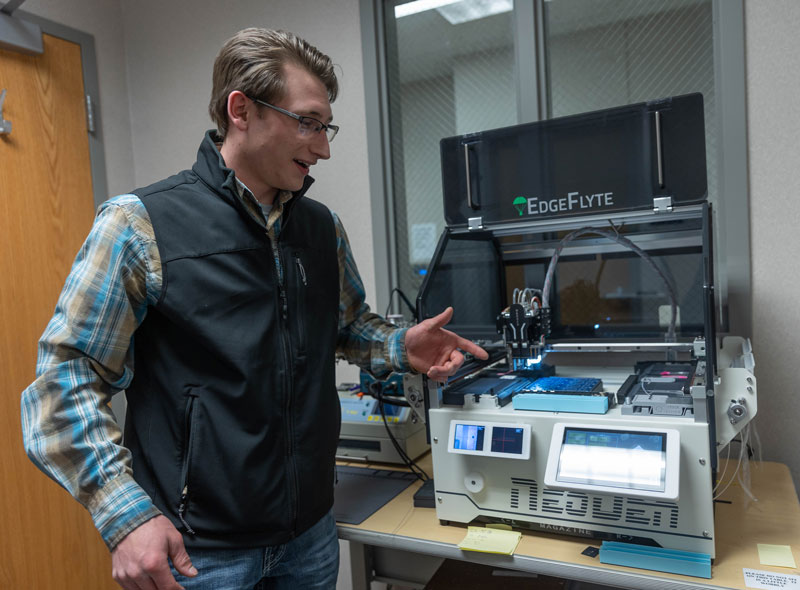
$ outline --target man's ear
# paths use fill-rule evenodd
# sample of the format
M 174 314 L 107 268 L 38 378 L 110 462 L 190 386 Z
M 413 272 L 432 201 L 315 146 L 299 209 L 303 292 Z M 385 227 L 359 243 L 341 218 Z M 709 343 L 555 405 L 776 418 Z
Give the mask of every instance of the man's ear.
M 227 113 L 229 125 L 243 131 L 247 129 L 250 119 L 254 114 L 252 110 L 253 104 L 240 90 L 234 90 L 228 95 L 227 104 Z

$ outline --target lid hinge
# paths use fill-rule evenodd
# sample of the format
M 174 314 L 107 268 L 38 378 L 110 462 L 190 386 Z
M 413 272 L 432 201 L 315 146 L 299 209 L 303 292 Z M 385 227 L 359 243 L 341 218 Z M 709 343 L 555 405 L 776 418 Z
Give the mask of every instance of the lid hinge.
M 482 221 L 482 217 L 472 217 L 468 219 L 468 228 L 470 231 L 483 229 Z
M 667 196 L 665 197 L 654 197 L 653 202 L 653 209 L 655 213 L 671 212 L 673 209 L 672 196 Z

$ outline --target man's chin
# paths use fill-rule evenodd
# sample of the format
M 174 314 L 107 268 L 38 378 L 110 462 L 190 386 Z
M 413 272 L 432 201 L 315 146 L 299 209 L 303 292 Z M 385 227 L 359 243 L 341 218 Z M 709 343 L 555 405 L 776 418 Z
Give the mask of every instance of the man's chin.
M 290 184 L 295 186 L 287 186 L 280 190 L 291 192 L 293 193 L 298 191 L 301 190 L 304 185 L 305 180 L 304 178 L 294 183 L 290 183 Z

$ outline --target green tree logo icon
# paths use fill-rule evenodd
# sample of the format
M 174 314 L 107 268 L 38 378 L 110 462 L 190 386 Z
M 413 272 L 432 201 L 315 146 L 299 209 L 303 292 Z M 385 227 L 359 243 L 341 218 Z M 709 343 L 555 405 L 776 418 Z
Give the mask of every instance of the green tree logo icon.
M 514 199 L 512 204 L 518 212 L 521 217 L 525 207 L 527 203 L 527 199 L 523 196 L 519 196 Z

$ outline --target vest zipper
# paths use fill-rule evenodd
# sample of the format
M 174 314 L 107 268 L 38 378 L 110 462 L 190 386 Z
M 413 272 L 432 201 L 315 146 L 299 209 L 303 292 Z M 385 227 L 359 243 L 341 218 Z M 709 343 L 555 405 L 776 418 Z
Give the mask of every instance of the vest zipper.
M 306 273 L 299 255 L 295 254 L 295 258 L 302 281 L 303 285 L 307 287 L 307 280 Z
M 196 396 L 190 394 L 187 404 L 185 415 L 184 445 L 184 457 L 181 474 L 181 484 L 182 486 L 178 509 L 178 517 L 188 534 L 195 535 L 195 531 L 190 526 L 185 519 L 185 515 L 188 505 L 189 490 L 188 485 L 193 437 L 193 425 L 194 405 Z
M 274 242 L 268 235 L 271 245 L 276 265 L 276 277 L 278 284 L 281 308 L 281 317 L 285 323 L 288 319 L 288 299 L 285 287 L 285 267 L 277 241 Z
M 185 512 L 188 504 L 188 486 L 184 486 L 181 494 L 178 512 L 178 516 L 187 533 L 191 535 L 195 535 L 195 532 L 186 521 L 184 517 Z
M 293 369 L 293 362 L 291 352 L 291 340 L 288 328 L 288 299 L 286 291 L 285 282 L 281 280 L 277 267 L 276 272 L 278 281 L 282 307 L 282 314 L 281 331 L 283 347 L 282 348 L 285 366 L 285 384 L 286 400 L 285 404 L 286 444 L 287 468 L 288 472 L 291 511 L 292 517 L 292 527 L 295 531 L 297 524 L 297 499 L 299 494 L 293 442 L 294 436 L 294 422 L 292 414 L 293 381 L 292 377 Z M 278 242 L 280 238 L 276 238 L 273 248 L 277 256 L 278 263 L 284 271 L 284 280 L 286 268 Z M 273 243 L 271 237 L 269 242 Z
M 298 271 L 298 279 L 296 280 L 297 292 L 297 314 L 296 323 L 298 331 L 297 338 L 297 352 L 300 357 L 306 356 L 306 338 L 305 313 L 307 306 L 306 300 L 308 283 L 306 272 L 299 254 L 295 251 L 294 255 L 295 261 Z

